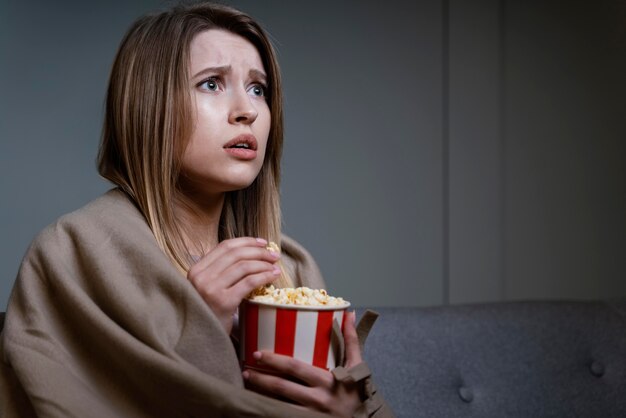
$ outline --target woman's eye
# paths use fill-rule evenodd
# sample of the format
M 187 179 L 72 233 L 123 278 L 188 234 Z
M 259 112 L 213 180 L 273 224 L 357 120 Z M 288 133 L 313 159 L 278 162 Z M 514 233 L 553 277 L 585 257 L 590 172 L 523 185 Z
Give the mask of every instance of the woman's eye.
M 249 91 L 252 95 L 256 96 L 263 97 L 266 95 L 266 89 L 263 85 L 259 84 L 255 84 L 250 87 Z
M 200 86 L 202 88 L 209 91 L 217 91 L 219 86 L 218 81 L 214 78 L 209 78 L 201 83 Z

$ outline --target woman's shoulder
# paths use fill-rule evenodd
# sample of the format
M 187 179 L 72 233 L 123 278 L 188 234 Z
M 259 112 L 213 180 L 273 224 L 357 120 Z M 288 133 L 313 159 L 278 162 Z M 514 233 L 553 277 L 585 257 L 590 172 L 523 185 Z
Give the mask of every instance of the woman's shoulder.
M 289 236 L 282 234 L 281 239 L 281 245 L 282 261 L 285 268 L 287 268 L 290 275 L 294 281 L 296 286 L 305 286 L 313 288 L 325 288 L 325 282 L 318 266 L 310 252 L 301 244 Z
M 120 235 L 127 235 L 131 233 L 136 233 L 150 235 L 150 230 L 145 220 L 130 198 L 118 188 L 114 188 L 88 203 L 84 206 L 60 217 L 54 222 L 43 229 L 35 238 L 31 244 L 31 249 L 46 248 L 61 245 L 74 247 L 77 242 L 83 243 L 96 242 L 103 239 L 110 240 Z
M 17 280 L 21 283 L 30 283 L 42 281 L 53 283 L 53 287 L 89 288 L 102 285 L 112 290 L 141 294 L 133 286 L 142 281 L 127 280 L 131 277 L 162 277 L 164 282 L 170 283 L 172 278 L 178 279 L 180 274 L 161 250 L 147 223 L 130 198 L 119 189 L 113 189 L 82 207 L 61 217 L 55 222 L 45 228 L 33 241 L 22 259 Z
M 60 217 L 55 223 L 68 226 L 74 225 L 95 224 L 99 225 L 111 223 L 117 223 L 129 220 L 134 220 L 139 219 L 143 221 L 143 218 L 130 197 L 119 188 L 113 188 L 80 208 Z

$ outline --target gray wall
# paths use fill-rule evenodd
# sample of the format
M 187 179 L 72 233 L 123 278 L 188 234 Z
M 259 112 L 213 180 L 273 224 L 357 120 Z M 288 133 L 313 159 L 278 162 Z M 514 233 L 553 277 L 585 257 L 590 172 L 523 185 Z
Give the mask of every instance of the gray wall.
M 449 16 L 448 173 L 449 298 L 451 302 L 548 298 L 599 298 L 626 295 L 626 123 L 626 4 L 622 1 L 508 1 L 486 0 L 470 2 L 450 0 Z
M 626 124 L 626 30 L 626 8 L 620 0 L 585 2 L 474 0 L 293 2 L 241 0 L 229 3 L 254 15 L 268 29 L 277 45 L 285 82 L 286 139 L 283 185 L 285 231 L 303 243 L 315 256 L 333 292 L 359 305 L 416 305 L 541 298 L 596 298 L 626 295 Z M 97 175 L 94 164 L 98 143 L 107 75 L 119 41 L 133 19 L 166 3 L 157 1 L 7 1 L 0 1 L 0 284 L 0 306 L 5 306 L 21 257 L 35 234 L 57 217 L 84 204 L 109 188 Z

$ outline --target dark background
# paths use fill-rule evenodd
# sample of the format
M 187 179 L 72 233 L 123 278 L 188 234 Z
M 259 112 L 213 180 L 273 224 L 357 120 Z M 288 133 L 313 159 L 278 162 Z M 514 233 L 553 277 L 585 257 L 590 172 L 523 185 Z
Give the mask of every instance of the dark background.
M 414 306 L 500 300 L 563 298 L 589 299 L 626 295 L 626 3 L 618 0 L 585 1 L 462 0 L 303 1 L 229 1 L 258 19 L 271 34 L 277 48 L 285 82 L 286 144 L 282 187 L 285 231 L 303 243 L 317 259 L 331 291 L 361 306 Z M 171 2 L 140 0 L 48 1 L 0 0 L 0 307 L 5 307 L 21 258 L 36 233 L 59 216 L 83 205 L 110 187 L 97 174 L 95 167 L 107 77 L 118 43 L 133 20 L 144 13 L 167 7 Z

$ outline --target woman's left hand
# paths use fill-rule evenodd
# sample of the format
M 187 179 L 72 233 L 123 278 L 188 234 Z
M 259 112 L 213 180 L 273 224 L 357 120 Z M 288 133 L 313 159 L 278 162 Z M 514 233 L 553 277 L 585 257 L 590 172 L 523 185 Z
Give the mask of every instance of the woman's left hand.
M 248 369 L 243 372 L 243 377 L 252 388 L 262 392 L 289 399 L 305 407 L 343 417 L 350 417 L 360 405 L 361 401 L 358 387 L 354 384 L 345 383 L 335 380 L 332 373 L 323 369 L 308 364 L 294 358 L 265 351 L 254 353 L 255 360 L 274 369 L 281 374 L 292 376 L 305 384 L 297 383 L 287 379 Z M 362 362 L 360 348 L 354 323 L 355 319 L 355 312 L 348 312 L 348 317 L 344 324 L 344 336 L 346 352 L 346 368 L 352 367 Z

